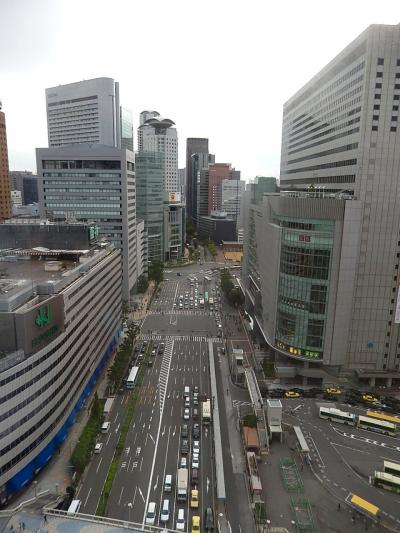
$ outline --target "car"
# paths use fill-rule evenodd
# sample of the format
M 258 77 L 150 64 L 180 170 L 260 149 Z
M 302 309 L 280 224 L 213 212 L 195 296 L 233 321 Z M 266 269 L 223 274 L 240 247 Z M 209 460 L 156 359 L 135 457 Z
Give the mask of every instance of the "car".
M 148 367 L 152 367 L 153 365 L 153 361 L 150 359 L 148 359 L 147 364 Z
M 145 522 L 148 525 L 153 525 L 155 524 L 156 510 L 156 503 L 154 502 L 149 502 L 146 515 Z
M 367 402 L 372 403 L 378 402 L 380 403 L 376 397 L 376 396 L 369 394 L 363 394 L 362 397 L 363 400 Z
M 175 302 L 173 305 L 173 309 L 176 309 L 177 305 Z
M 193 425 L 192 432 L 193 439 L 199 439 L 200 435 L 200 425 L 197 423 L 196 423 Z
M 176 530 L 180 531 L 184 531 L 185 529 L 185 524 L 184 509 L 178 509 L 178 512 L 176 522 Z
M 181 275 L 181 273 L 179 272 L 177 272 L 177 276 L 180 277 Z
M 199 497 L 198 490 L 196 489 L 192 489 L 191 492 L 190 503 L 190 507 L 193 508 L 198 508 L 199 506 Z
M 180 468 L 187 468 L 187 458 L 185 457 L 181 457 L 180 462 Z
M 183 416 L 184 420 L 189 420 L 190 418 L 190 410 L 189 408 L 185 408 L 184 411 Z
M 186 409 L 188 407 L 190 407 L 190 397 L 185 397 L 185 405 Z
M 198 408 L 194 407 L 192 411 L 192 416 L 193 420 L 198 420 L 199 418 L 199 412 Z
M 181 428 L 181 438 L 186 439 L 188 438 L 189 434 L 188 430 L 188 426 L 187 424 L 183 424 Z
M 199 388 L 196 384 L 193 388 L 193 395 L 198 394 L 199 392 Z
M 336 387 L 329 387 L 325 389 L 325 393 L 332 395 L 338 396 L 336 395 L 341 395 L 342 393 L 341 389 L 340 389 Z
M 198 394 L 194 394 L 193 397 L 193 403 L 195 406 L 198 405 L 199 401 L 198 400 Z
M 198 455 L 193 455 L 191 464 L 191 468 L 194 469 L 199 469 L 200 466 L 199 457 Z
M 96 444 L 94 449 L 94 453 L 96 453 L 96 454 L 101 452 L 103 446 L 103 442 L 102 444 L 101 442 Z
M 204 516 L 204 524 L 205 530 L 214 530 L 214 515 L 213 510 L 210 506 L 205 509 Z
M 189 451 L 189 444 L 187 439 L 182 439 L 184 440 L 181 440 L 180 450 L 182 455 L 187 455 Z
M 170 517 L 170 508 L 169 501 L 170 500 L 166 499 L 163 501 L 162 508 L 160 514 L 160 521 L 164 523 L 164 524 L 168 522 Z
M 156 349 L 153 348 L 151 352 L 151 356 L 155 356 L 156 354 Z
M 195 446 L 193 443 L 193 446 L 192 451 L 193 455 L 199 455 L 200 453 L 200 449 L 199 445 Z M 197 443 L 200 441 L 193 441 Z
M 200 533 L 200 516 L 196 515 L 195 515 L 193 516 L 192 517 L 192 522 L 191 533 Z
M 277 389 L 269 392 L 268 395 L 271 398 L 283 398 L 285 393 L 282 391 Z
M 300 394 L 299 393 L 295 391 L 290 390 L 285 392 L 285 397 L 288 398 L 299 398 L 300 396 Z

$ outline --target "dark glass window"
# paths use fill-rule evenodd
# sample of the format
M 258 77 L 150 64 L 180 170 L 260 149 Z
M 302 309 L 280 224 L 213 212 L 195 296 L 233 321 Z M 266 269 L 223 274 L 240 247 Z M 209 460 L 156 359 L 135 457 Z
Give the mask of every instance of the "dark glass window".
M 379 120 L 379 115 L 373 115 L 373 120 Z
M 306 344 L 311 347 L 318 348 L 322 347 L 324 327 L 324 321 L 320 320 L 310 319 L 308 322 L 307 337 Z
M 398 111 L 399 110 L 399 106 L 397 105 L 393 105 L 392 108 L 393 111 Z
M 376 94 L 374 95 L 375 99 L 380 99 L 381 97 L 381 95 L 380 94 Z
M 278 316 L 278 322 L 277 324 L 278 334 L 281 338 L 283 337 L 290 342 L 294 340 L 296 331 L 296 315 L 287 312 L 279 311 Z
M 377 63 L 379 65 L 383 65 L 384 63 L 384 58 L 378 58 Z
M 397 59 L 397 64 L 396 62 L 397 66 L 400 66 L 400 59 Z
M 373 109 L 376 110 L 380 110 L 380 104 L 374 104 Z
M 383 72 L 377 72 L 376 75 L 377 78 L 382 78 L 383 76 Z
M 400 100 L 400 95 L 394 95 L 393 99 L 396 100 Z
M 300 277 L 327 280 L 329 275 L 330 255 L 330 251 L 318 249 L 286 246 L 283 245 L 281 255 L 281 271 L 286 274 Z
M 376 83 L 375 86 L 376 89 L 381 89 L 382 87 L 382 83 Z
M 324 285 L 312 285 L 310 295 L 309 313 L 324 314 L 325 310 L 327 294 L 327 287 Z
M 372 131 L 378 131 L 378 126 L 372 126 Z
M 393 121 L 397 121 L 398 119 L 398 117 L 396 116 L 392 116 L 391 119 Z
M 398 79 L 400 78 L 400 73 L 396 73 L 395 78 Z
M 393 126 L 390 128 L 391 133 L 392 132 L 396 132 L 397 130 L 397 128 Z
M 400 84 L 395 84 L 394 88 L 396 89 L 400 89 Z

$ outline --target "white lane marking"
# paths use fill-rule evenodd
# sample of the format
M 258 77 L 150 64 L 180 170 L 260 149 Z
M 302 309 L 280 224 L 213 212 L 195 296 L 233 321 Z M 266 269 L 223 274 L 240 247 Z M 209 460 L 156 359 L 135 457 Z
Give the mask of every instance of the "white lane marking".
M 157 475 L 157 478 L 155 483 L 153 487 L 153 491 L 155 491 L 157 488 L 159 479 L 159 475 Z
M 114 419 L 114 422 L 116 422 L 118 418 L 119 414 L 120 413 L 117 413 Z
M 120 426 L 120 423 L 119 423 L 115 431 L 115 433 L 119 433 L 118 432 Z
M 120 495 L 118 502 L 118 505 L 120 505 L 122 496 L 124 489 L 124 487 L 122 487 Z
M 174 437 L 176 433 L 176 426 L 174 426 L 173 435 Z
M 165 431 L 166 429 L 165 425 L 164 425 L 162 433 L 162 437 L 163 436 L 165 435 Z
M 138 487 L 139 486 L 135 486 L 134 496 L 132 502 L 132 507 L 134 506 L 136 495 Z
M 146 513 L 150 495 L 151 487 L 151 481 L 153 477 L 155 465 L 156 457 L 157 453 L 153 453 L 153 460 L 150 474 L 149 478 L 149 482 L 147 494 L 145 504 L 142 522 L 142 526 L 144 529 Z M 155 448 L 157 451 L 160 436 L 163 414 L 165 402 L 162 402 L 160 413 L 158 428 L 156 440 L 155 444 Z M 166 373 L 166 384 L 165 386 L 167 391 L 170 372 L 171 361 L 172 357 L 169 357 L 168 361 L 168 365 Z M 171 353 L 173 353 L 174 341 L 172 339 L 171 346 Z
M 300 404 L 291 410 L 294 412 L 297 411 L 301 406 L 302 408 L 302 404 Z
M 92 489 L 90 488 L 87 495 L 84 506 L 88 505 L 87 504 L 88 499 L 90 495 Z
M 138 489 L 138 490 L 141 497 L 144 503 L 145 503 L 145 499 L 141 490 L 139 486 Z M 145 514 L 147 509 L 147 504 L 146 502 L 145 509 Z
M 98 473 L 102 460 L 102 457 L 101 457 L 96 470 L 96 473 Z
M 152 441 L 153 443 L 154 445 L 155 443 L 154 439 L 150 433 L 148 435 Z
M 141 459 L 139 471 L 141 471 L 144 457 L 143 455 Z
M 315 442 L 313 438 L 311 437 L 309 437 L 313 444 L 315 451 L 319 458 L 321 464 L 324 469 L 325 467 L 325 465 L 320 454 Z
M 111 436 L 111 432 L 108 437 L 106 443 L 106 447 L 108 444 Z

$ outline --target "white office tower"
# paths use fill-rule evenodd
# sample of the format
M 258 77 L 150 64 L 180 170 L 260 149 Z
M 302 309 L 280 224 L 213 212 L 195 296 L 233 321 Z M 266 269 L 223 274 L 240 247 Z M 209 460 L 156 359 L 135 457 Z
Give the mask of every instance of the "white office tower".
M 228 217 L 233 219 L 239 222 L 240 214 L 241 202 L 241 198 L 245 190 L 245 181 L 241 180 L 231 179 L 224 179 L 221 184 L 221 209 L 228 214 Z
M 98 144 L 117 147 L 121 147 L 121 112 L 119 98 L 119 84 L 110 78 L 96 78 L 46 89 L 46 103 L 48 130 L 48 139 L 49 147 L 58 147 L 73 144 L 85 143 Z M 132 136 L 132 149 L 133 147 L 133 134 Z M 124 136 L 127 136 L 126 130 Z
M 179 191 L 178 178 L 178 142 L 177 131 L 172 120 L 161 117 L 157 111 L 143 111 L 140 115 L 140 125 L 138 129 L 138 151 L 144 151 L 159 152 L 163 153 L 164 167 L 164 187 L 165 191 L 174 193 Z
M 265 295 L 263 316 L 269 344 L 297 361 L 313 358 L 328 365 L 350 369 L 363 381 L 390 385 L 394 376 L 399 377 L 400 359 L 400 304 L 399 281 L 400 247 L 400 132 L 398 123 L 400 99 L 400 25 L 371 25 L 284 104 L 280 185 L 282 192 L 280 197 L 264 197 L 264 226 L 259 222 L 258 256 L 268 253 L 273 257 L 272 234 L 279 245 L 275 266 L 266 256 L 260 263 L 261 290 Z M 279 294 L 267 283 L 273 279 Z M 272 302 L 277 302 L 276 310 L 270 309 Z M 268 267 L 261 266 L 265 258 Z

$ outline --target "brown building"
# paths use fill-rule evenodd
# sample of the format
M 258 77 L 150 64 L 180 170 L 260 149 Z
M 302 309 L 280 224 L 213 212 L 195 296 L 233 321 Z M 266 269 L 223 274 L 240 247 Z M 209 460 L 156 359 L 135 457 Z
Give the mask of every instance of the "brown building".
M 11 204 L 10 187 L 9 166 L 8 159 L 7 138 L 6 131 L 5 114 L 1 110 L 1 101 L 0 104 L 0 220 L 3 220 L 11 216 Z
M 240 180 L 240 171 L 236 171 L 230 164 L 224 163 L 215 163 L 209 165 L 208 170 L 208 215 L 211 215 L 211 211 L 220 211 L 222 204 L 222 180 L 229 179 Z

